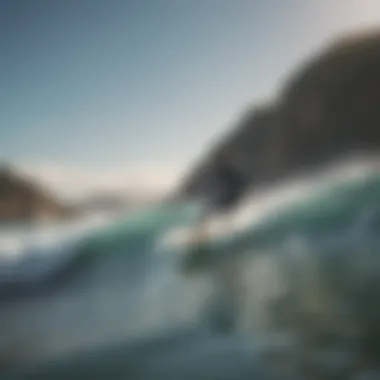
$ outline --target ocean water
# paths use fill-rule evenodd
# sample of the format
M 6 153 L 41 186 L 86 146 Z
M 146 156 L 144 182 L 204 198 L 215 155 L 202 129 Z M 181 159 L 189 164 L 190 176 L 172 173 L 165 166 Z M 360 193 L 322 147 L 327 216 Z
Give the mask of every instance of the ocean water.
M 107 225 L 112 219 L 112 215 L 102 214 L 94 214 L 87 217 L 66 223 L 46 224 L 25 224 L 17 223 L 0 225 L 0 283 L 7 281 L 20 281 L 22 276 L 34 276 L 33 270 L 27 268 L 27 263 L 34 262 L 43 265 L 40 259 L 48 259 L 45 265 L 48 265 L 49 259 L 55 259 L 59 260 L 60 254 L 68 254 L 72 250 L 68 247 L 74 246 L 81 239 L 99 228 Z M 45 271 L 42 267 L 40 271 Z M 36 272 L 36 277 L 40 276 Z
M 125 216 L 119 220 L 104 220 L 100 223 L 83 226 L 78 230 L 72 226 L 64 230 L 56 229 L 54 238 L 47 241 L 41 239 L 38 246 L 31 244 L 32 238 L 19 247 L 17 255 L 13 252 L 3 255 L 0 273 L 0 363 L 5 368 L 23 365 L 68 352 L 150 333 L 165 327 L 174 327 L 180 324 L 192 324 L 195 318 L 193 305 L 196 301 L 187 296 L 189 290 L 174 269 L 174 261 L 157 251 L 157 237 L 172 226 L 189 223 L 196 216 L 192 206 L 184 205 L 167 206 L 158 205 L 152 209 Z M 181 308 L 175 300 L 185 300 Z M 204 286 L 196 281 L 195 288 Z
M 350 355 L 348 360 L 330 359 L 342 356 L 342 345 L 347 349 L 350 338 L 365 340 L 364 331 L 375 327 L 379 314 L 377 304 L 380 294 L 380 262 L 378 253 L 380 220 L 379 208 L 380 178 L 377 171 L 368 171 L 354 177 L 332 177 L 323 183 L 313 184 L 290 197 L 277 195 L 275 209 L 271 200 L 266 207 L 254 208 L 248 199 L 233 220 L 216 227 L 208 240 L 190 249 L 186 242 L 186 236 L 197 221 L 200 209 L 198 204 L 159 204 L 117 220 L 104 220 L 95 225 L 57 233 L 59 237 L 34 250 L 25 243 L 23 253 L 10 260 L 8 254 L 0 271 L 0 283 L 5 292 L 0 292 L 0 363 L 4 372 L 10 372 L 9 379 L 151 379 L 161 376 L 167 379 L 231 379 L 272 378 L 274 365 L 265 366 L 265 353 L 275 350 L 289 354 L 294 346 L 294 337 L 322 331 L 340 337 L 326 348 L 318 346 L 307 359 L 330 373 L 346 370 L 355 360 Z

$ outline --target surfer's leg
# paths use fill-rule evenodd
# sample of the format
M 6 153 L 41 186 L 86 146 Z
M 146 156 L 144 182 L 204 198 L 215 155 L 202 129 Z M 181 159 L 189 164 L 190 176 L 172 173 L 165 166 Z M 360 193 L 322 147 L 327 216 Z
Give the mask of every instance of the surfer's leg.
M 204 210 L 206 211 L 203 211 L 191 235 L 190 244 L 198 245 L 199 244 L 207 238 L 209 230 L 210 222 L 210 214 L 209 210 Z
M 196 223 L 191 232 L 191 235 L 189 241 L 190 245 L 198 246 L 202 242 L 206 241 L 210 234 L 212 220 L 211 216 L 214 214 L 217 209 L 216 205 L 210 202 L 205 202 L 202 206 L 200 214 Z
M 231 232 L 231 229 L 233 225 L 233 211 L 230 209 L 225 209 L 221 215 L 220 223 L 221 221 L 220 229 L 220 233 L 224 235 L 225 236 L 229 236 Z
M 187 244 L 186 255 L 183 264 L 182 269 L 187 273 L 195 271 L 201 267 L 203 267 L 204 261 L 207 254 L 204 249 L 207 242 L 210 234 L 211 218 L 210 218 L 212 209 L 210 206 L 206 205 L 202 211 L 200 216 L 196 224 L 190 232 L 187 239 Z

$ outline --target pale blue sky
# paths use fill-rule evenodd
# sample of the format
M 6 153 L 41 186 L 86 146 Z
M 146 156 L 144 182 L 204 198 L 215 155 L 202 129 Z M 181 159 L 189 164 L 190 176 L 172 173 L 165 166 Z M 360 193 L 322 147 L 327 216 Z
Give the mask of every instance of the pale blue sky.
M 172 164 L 180 166 L 188 162 L 216 136 L 228 128 L 233 118 L 249 103 L 262 100 L 273 93 L 280 80 L 299 60 L 335 33 L 367 23 L 380 23 L 380 2 L 376 0 L 97 0 L 0 0 L 0 45 L 1 49 L 0 72 L 0 151 L 3 158 L 14 162 L 94 168 L 113 168 L 155 161 L 163 165 Z

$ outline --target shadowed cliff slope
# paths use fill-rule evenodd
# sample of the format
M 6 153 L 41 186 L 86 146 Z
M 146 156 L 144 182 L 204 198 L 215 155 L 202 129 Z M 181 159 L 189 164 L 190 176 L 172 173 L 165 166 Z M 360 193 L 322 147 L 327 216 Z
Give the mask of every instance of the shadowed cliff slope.
M 252 108 L 226 138 L 221 141 L 184 179 L 180 192 L 188 196 L 199 195 L 207 196 L 206 179 L 212 171 L 212 161 L 215 154 L 226 147 L 236 154 L 241 169 L 251 178 L 253 186 L 271 181 L 330 163 L 349 154 L 360 153 L 377 152 L 380 144 L 380 30 L 351 35 L 337 40 L 305 62 L 286 80 L 279 92 L 275 102 L 263 109 Z

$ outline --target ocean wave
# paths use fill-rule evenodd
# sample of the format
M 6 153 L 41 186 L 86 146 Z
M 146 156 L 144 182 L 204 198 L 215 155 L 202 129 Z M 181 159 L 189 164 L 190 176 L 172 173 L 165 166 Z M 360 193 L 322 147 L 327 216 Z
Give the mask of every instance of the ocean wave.
M 364 261 L 354 260 L 355 252 L 367 250 L 368 263 L 374 263 L 371 249 L 378 246 L 377 238 L 378 224 L 376 199 L 380 189 L 379 176 L 368 175 L 354 180 L 333 181 L 297 197 L 296 201 L 285 200 L 279 209 L 263 212 L 240 231 L 232 229 L 219 235 L 215 234 L 200 247 L 174 244 L 168 241 L 161 245 L 163 237 L 180 225 L 189 232 L 198 219 L 199 208 L 195 205 L 173 204 L 161 204 L 108 224 L 90 233 L 69 249 L 73 254 L 65 256 L 61 253 L 53 256 L 61 259 L 45 267 L 36 277 L 40 279 L 50 273 L 49 281 L 45 283 L 51 294 L 47 296 L 40 287 L 33 296 L 14 297 L 12 306 L 2 307 L 0 315 L 0 355 L 13 352 L 19 363 L 45 359 L 51 355 L 59 356 L 71 352 L 135 337 L 174 326 L 202 325 L 211 327 L 217 331 L 224 329 L 256 335 L 279 324 L 273 316 L 273 303 L 282 300 L 289 307 L 289 272 L 297 289 L 308 283 L 304 294 L 297 294 L 307 307 L 319 307 L 308 302 L 307 291 L 319 292 L 315 268 L 319 259 L 326 269 L 324 278 L 331 282 L 335 275 Z M 191 260 L 192 271 L 199 272 L 197 277 L 186 276 L 180 269 Z M 59 277 L 52 267 L 64 269 L 64 282 L 52 287 L 53 282 Z M 335 284 L 346 284 L 350 274 L 335 276 Z M 34 348 L 26 352 L 20 348 L 25 340 Z M 349 255 L 352 263 L 343 270 L 341 264 Z M 358 275 L 352 284 L 360 284 L 365 280 Z M 326 310 L 331 299 L 324 294 Z M 282 308 L 275 317 L 281 320 Z M 29 327 L 33 320 L 33 332 Z

